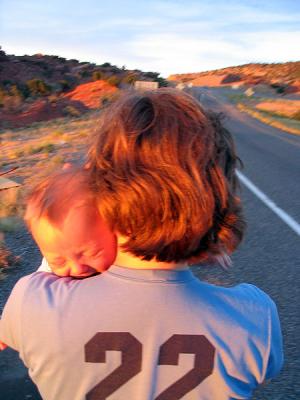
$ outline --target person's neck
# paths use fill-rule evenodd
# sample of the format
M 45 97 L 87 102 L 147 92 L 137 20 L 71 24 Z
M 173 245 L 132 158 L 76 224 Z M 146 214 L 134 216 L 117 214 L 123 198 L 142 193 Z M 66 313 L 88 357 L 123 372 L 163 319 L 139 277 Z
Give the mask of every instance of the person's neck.
M 128 253 L 123 252 L 119 247 L 118 254 L 114 262 L 114 265 L 133 269 L 156 269 L 173 270 L 177 270 L 188 269 L 187 264 L 183 262 L 181 263 L 173 263 L 159 262 L 154 260 L 148 261 L 143 260 Z

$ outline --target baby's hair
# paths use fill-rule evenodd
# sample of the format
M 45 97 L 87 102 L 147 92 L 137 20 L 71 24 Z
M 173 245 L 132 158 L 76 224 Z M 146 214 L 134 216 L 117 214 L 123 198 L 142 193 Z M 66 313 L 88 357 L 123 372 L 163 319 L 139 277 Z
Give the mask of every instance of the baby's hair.
M 55 226 L 60 227 L 72 207 L 79 207 L 85 205 L 92 205 L 96 207 L 93 194 L 88 183 L 88 176 L 85 170 L 76 167 L 72 167 L 65 170 L 60 171 L 51 175 L 36 185 L 27 198 L 27 206 L 25 214 L 25 220 L 31 230 L 32 221 L 44 217 Z
M 100 215 L 110 224 L 110 228 L 129 238 L 122 246 L 125 250 L 144 260 L 155 259 L 162 262 L 175 262 L 186 261 L 190 263 L 207 262 L 216 262 L 227 263 L 229 254 L 233 252 L 242 239 L 245 226 L 240 201 L 237 195 L 237 181 L 235 170 L 239 162 L 230 133 L 222 125 L 220 119 L 215 114 L 206 112 L 195 98 L 178 90 L 166 88 L 148 92 L 126 94 L 105 110 L 102 115 L 89 154 L 89 171 L 96 195 L 101 192 L 98 201 Z

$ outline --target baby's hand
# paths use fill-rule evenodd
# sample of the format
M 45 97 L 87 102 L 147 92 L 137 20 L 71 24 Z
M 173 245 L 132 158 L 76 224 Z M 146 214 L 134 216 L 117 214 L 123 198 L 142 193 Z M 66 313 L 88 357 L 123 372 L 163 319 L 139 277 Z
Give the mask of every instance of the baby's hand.
M 0 342 L 0 351 L 1 351 L 7 348 L 8 346 L 4 343 L 1 341 Z

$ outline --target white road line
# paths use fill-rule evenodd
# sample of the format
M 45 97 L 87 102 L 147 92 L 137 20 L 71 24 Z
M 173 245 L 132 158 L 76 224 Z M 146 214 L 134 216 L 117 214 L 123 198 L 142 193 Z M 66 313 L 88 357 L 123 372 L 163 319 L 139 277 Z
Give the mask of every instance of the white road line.
M 279 207 L 265 194 L 256 186 L 244 175 L 239 171 L 235 171 L 240 181 L 250 190 L 268 207 L 282 220 L 297 234 L 300 236 L 300 227 L 299 223 L 295 220 L 283 210 Z

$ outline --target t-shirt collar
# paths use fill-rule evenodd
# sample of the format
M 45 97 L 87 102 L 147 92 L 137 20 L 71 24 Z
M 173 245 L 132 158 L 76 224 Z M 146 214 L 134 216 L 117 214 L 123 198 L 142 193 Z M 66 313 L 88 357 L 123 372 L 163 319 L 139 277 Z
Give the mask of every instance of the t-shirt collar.
M 112 265 L 107 271 L 106 273 L 122 278 L 127 279 L 141 281 L 158 282 L 179 283 L 189 281 L 193 279 L 196 279 L 192 273 L 188 268 L 184 269 L 143 269 L 129 268 L 121 266 L 116 265 Z

